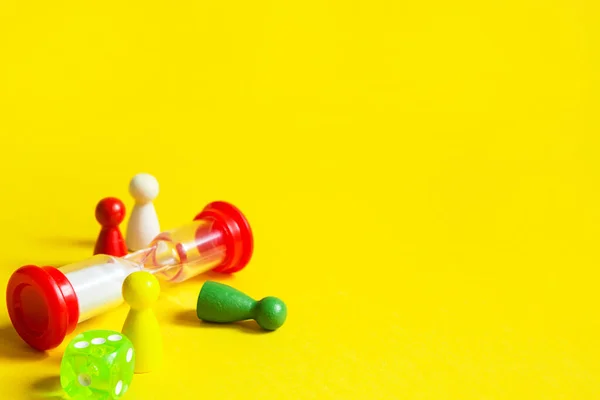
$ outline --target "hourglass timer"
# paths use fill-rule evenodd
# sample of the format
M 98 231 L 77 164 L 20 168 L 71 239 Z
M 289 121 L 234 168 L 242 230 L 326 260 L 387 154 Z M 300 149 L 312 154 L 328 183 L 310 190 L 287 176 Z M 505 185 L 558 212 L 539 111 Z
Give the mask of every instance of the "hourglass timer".
M 22 339 L 32 347 L 39 350 L 48 350 L 59 346 L 67 335 L 71 333 L 79 323 L 116 307 L 123 302 L 121 291 L 123 282 L 128 275 L 137 271 L 147 271 L 168 282 L 181 282 L 210 270 L 225 273 L 237 272 L 247 265 L 253 253 L 253 238 L 251 229 L 244 215 L 234 206 L 226 202 L 214 202 L 207 205 L 192 222 L 174 230 L 161 233 L 146 248 L 121 257 L 97 255 L 85 260 L 58 268 L 48 266 L 42 267 L 30 265 L 24 266 L 15 271 L 8 282 L 6 298 L 8 311 L 12 324 Z

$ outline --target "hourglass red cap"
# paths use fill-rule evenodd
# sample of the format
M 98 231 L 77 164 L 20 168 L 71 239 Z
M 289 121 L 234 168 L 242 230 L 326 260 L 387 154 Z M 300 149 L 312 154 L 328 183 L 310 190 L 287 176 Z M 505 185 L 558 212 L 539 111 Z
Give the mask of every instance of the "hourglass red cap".
M 15 329 L 22 339 L 33 348 L 40 350 L 49 350 L 60 345 L 66 336 L 74 330 L 78 322 L 79 316 L 79 308 L 77 296 L 71 284 L 63 273 L 54 267 L 38 267 L 31 264 L 20 268 L 12 274 L 7 286 L 6 299 L 9 316 Z
M 195 218 L 195 220 L 203 219 L 215 222 L 216 227 L 222 231 L 224 243 L 226 247 L 226 254 L 225 259 L 220 265 L 212 270 L 216 272 L 231 273 L 236 272 L 242 269 L 247 265 L 251 258 L 253 253 L 253 237 L 251 228 L 247 220 L 240 210 L 231 204 L 223 201 L 218 201 L 208 204 Z

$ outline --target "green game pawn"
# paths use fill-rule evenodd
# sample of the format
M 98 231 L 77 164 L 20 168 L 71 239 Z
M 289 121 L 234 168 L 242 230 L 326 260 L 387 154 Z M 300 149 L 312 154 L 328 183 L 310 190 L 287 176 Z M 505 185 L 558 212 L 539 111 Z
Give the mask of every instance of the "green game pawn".
M 206 281 L 199 294 L 197 305 L 197 315 L 200 320 L 211 322 L 225 323 L 253 319 L 257 322 L 260 327 L 266 330 L 272 331 L 277 329 L 282 326 L 286 319 L 287 315 L 287 309 L 285 303 L 276 297 L 266 297 L 259 301 L 253 299 L 247 295 L 234 288 L 227 285 L 212 281 Z

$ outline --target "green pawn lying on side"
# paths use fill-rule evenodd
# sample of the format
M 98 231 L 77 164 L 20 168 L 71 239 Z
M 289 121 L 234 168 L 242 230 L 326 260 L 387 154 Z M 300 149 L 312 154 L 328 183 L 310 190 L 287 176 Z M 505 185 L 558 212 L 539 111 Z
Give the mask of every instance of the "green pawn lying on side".
M 259 326 L 266 330 L 272 331 L 277 329 L 282 326 L 286 319 L 287 313 L 287 308 L 283 301 L 275 297 L 266 297 L 259 301 L 253 299 L 247 295 L 234 288 L 227 285 L 212 281 L 206 281 L 199 294 L 197 305 L 197 315 L 200 320 L 211 322 L 225 323 L 253 319 L 257 322 Z

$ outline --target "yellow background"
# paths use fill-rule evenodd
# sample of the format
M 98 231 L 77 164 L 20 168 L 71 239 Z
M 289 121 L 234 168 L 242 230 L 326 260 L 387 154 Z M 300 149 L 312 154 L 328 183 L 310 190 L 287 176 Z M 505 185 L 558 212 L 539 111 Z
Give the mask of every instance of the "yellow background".
M 599 7 L 594 0 L 416 1 L 373 0 L 213 1 L 47 1 L 3 0 L 0 4 L 0 243 L 0 277 L 4 288 L 11 271 L 26 263 L 62 265 L 90 256 L 99 227 L 93 217 L 96 201 L 105 196 L 119 196 L 132 208 L 126 185 L 135 172 L 154 173 L 162 187 L 156 205 L 163 229 L 172 228 L 191 219 L 208 201 L 227 199 L 245 212 L 255 231 L 256 253 L 247 269 L 224 281 L 256 297 L 276 295 L 288 302 L 289 318 L 280 330 L 265 335 L 249 323 L 220 327 L 204 326 L 192 317 L 197 293 L 205 276 L 163 291 L 157 310 L 166 343 L 164 370 L 135 378 L 126 399 L 592 399 L 600 397 L 598 293 L 600 220 Z M 11 400 L 60 398 L 56 385 L 62 349 L 44 355 L 28 350 L 15 335 L 3 309 L 0 320 L 0 397 Z M 119 329 L 128 310 L 124 307 L 77 327 Z

